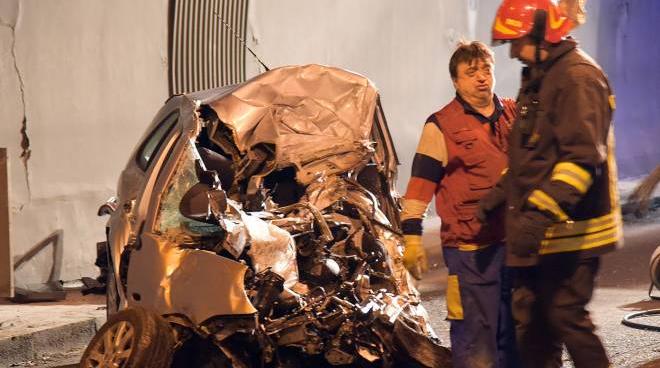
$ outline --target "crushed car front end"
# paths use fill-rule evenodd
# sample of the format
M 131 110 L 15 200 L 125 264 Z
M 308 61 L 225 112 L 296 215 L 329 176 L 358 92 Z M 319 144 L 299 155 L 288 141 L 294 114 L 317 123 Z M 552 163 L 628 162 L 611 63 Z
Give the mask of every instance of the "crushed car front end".
M 135 198 L 137 210 L 129 216 L 114 211 L 109 222 L 109 244 L 115 278 L 116 309 L 144 308 L 165 319 L 174 333 L 173 357 L 175 366 L 191 359 L 212 359 L 228 366 L 244 367 L 363 366 L 408 366 L 449 367 L 449 351 L 440 345 L 401 258 L 402 240 L 399 225 L 397 196 L 394 187 L 397 158 L 375 87 L 367 78 L 341 69 L 316 65 L 277 68 L 236 86 L 179 96 L 178 132 L 158 152 L 162 159 L 161 167 L 139 177 L 138 184 L 125 177 L 120 180 L 119 197 Z

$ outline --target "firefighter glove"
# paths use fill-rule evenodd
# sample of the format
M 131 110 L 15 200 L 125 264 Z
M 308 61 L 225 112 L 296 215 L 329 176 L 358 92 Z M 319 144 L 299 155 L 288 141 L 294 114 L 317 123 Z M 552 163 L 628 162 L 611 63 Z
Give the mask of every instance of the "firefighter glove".
M 421 274 L 427 271 L 428 265 L 426 254 L 421 241 L 421 236 L 417 235 L 404 235 L 405 247 L 403 258 L 404 265 L 411 275 L 417 279 L 421 279 Z
M 522 213 L 520 217 L 509 227 L 507 235 L 507 245 L 510 249 L 511 253 L 519 257 L 532 257 L 537 255 L 539 251 L 541 243 L 544 239 L 546 229 L 551 225 L 552 221 L 547 215 L 535 210 L 530 210 Z
M 499 208 L 505 203 L 506 197 L 504 190 L 501 186 L 495 186 L 479 201 L 479 205 L 476 212 L 475 217 L 483 224 L 487 223 L 488 218 L 493 212 Z

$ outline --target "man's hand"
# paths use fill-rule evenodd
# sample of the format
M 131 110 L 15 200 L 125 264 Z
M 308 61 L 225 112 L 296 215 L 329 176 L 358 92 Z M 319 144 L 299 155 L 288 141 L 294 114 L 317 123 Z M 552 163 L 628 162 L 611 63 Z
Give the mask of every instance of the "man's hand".
M 482 203 L 480 203 L 475 214 L 476 219 L 483 225 L 487 224 L 487 220 L 491 212 L 492 211 L 482 206 Z
M 497 185 L 490 190 L 479 202 L 479 205 L 475 214 L 475 216 L 482 224 L 486 224 L 490 215 L 496 210 L 504 204 L 506 200 L 506 194 L 501 186 Z
M 421 236 L 417 235 L 404 235 L 405 247 L 403 258 L 404 265 L 409 272 L 417 279 L 421 279 L 421 274 L 428 270 L 428 263 L 425 251 L 422 244 Z
M 508 230 L 506 241 L 508 246 L 513 254 L 520 257 L 531 257 L 537 255 L 539 251 L 541 243 L 544 239 L 546 229 L 551 225 L 552 221 L 547 215 L 536 210 L 529 210 L 521 214 L 521 215 Z

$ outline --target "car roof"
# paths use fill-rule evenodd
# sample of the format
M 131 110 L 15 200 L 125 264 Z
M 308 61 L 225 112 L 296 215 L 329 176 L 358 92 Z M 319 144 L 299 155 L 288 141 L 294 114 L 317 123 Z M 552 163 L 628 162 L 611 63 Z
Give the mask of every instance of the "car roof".
M 231 93 L 238 88 L 244 84 L 250 82 L 248 81 L 242 83 L 220 87 L 199 91 L 184 94 L 185 97 L 192 101 L 198 101 L 202 104 L 208 104 L 225 96 Z

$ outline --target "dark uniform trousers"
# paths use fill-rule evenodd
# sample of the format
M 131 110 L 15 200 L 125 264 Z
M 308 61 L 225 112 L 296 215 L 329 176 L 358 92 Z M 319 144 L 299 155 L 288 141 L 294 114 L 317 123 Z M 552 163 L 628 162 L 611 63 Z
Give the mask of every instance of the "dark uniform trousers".
M 592 368 L 609 367 L 609 362 L 601 342 L 594 332 L 595 328 L 585 308 L 592 296 L 594 281 L 601 260 L 597 257 L 580 259 L 576 252 L 542 256 L 539 264 L 532 267 L 514 268 L 514 288 L 512 296 L 512 311 L 516 326 L 516 334 L 519 350 L 520 358 L 524 367 L 535 368 L 562 367 L 562 344 L 566 346 L 576 368 Z

